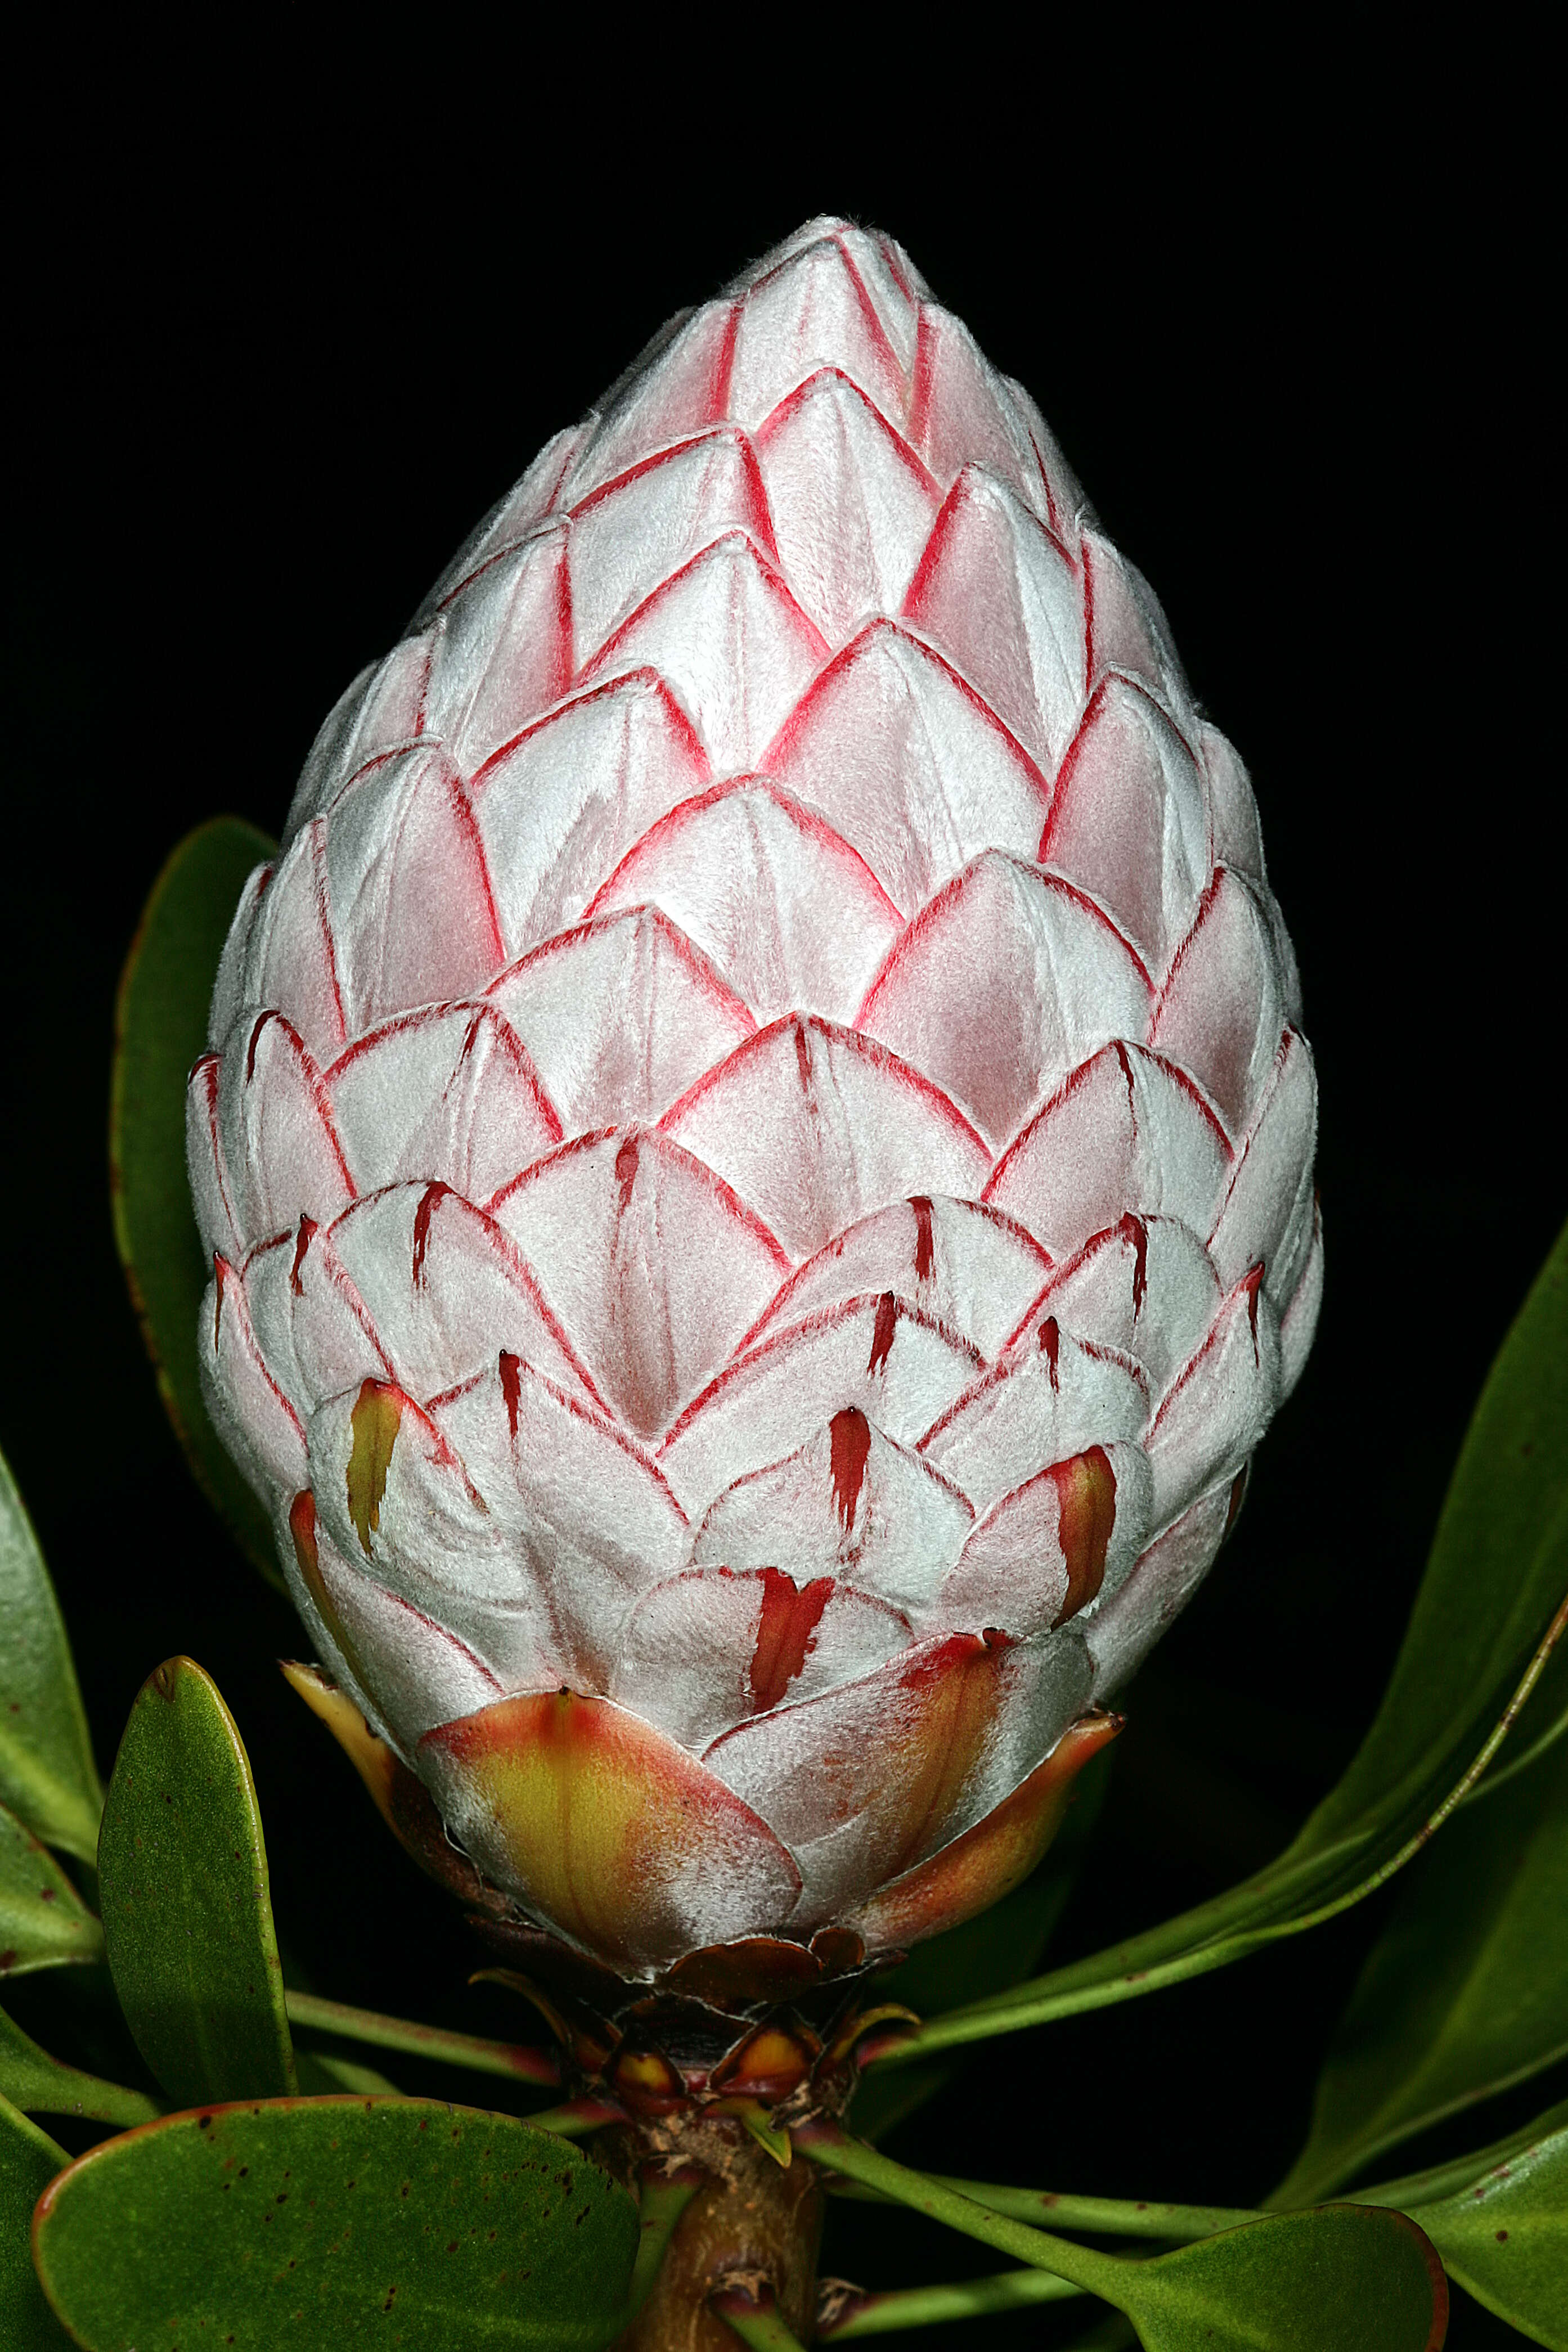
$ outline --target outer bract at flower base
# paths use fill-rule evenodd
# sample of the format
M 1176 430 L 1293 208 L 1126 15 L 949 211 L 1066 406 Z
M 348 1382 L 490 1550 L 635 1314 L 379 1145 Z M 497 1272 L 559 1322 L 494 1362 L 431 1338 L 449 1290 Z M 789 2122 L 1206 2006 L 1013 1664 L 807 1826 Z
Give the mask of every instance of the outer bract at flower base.
M 1103 537 L 1032 401 L 992 369 L 889 238 L 820 220 L 658 339 L 598 411 L 549 443 L 435 586 L 402 645 L 353 683 L 307 760 L 278 859 L 252 876 L 234 921 L 189 1093 L 191 1181 L 214 1271 L 200 1336 L 212 1412 L 264 1502 L 321 1667 L 294 1671 L 421 1858 L 526 1948 L 553 1939 L 624 1979 L 757 2000 L 906 1945 L 992 1901 L 1038 1857 L 1077 1768 L 1116 1727 L 1103 1706 L 1207 1570 L 1257 1444 L 1310 1346 L 1322 1267 L 1311 1177 L 1316 1099 L 1292 961 L 1239 759 L 1193 703 L 1153 593 Z

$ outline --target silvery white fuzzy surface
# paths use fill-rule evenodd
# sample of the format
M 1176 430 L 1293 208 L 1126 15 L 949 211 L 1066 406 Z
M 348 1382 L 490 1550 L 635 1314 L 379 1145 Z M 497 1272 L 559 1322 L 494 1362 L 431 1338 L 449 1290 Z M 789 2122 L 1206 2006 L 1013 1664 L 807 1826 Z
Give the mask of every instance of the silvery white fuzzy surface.
M 985 1754 L 925 1843 L 939 1848 L 1018 1785 L 1085 1705 L 1117 1687 L 1207 1569 L 1239 1474 L 1309 1349 L 1322 1277 L 1312 1181 L 1316 1094 L 1289 940 L 1266 878 L 1254 796 L 1236 751 L 1196 709 L 1153 593 L 1101 534 L 1033 402 L 996 373 L 888 238 L 820 220 L 666 332 L 598 413 L 550 441 L 434 589 L 403 643 L 343 696 L 305 764 L 278 861 L 253 876 L 234 922 L 189 1097 L 192 1183 L 215 1276 L 201 1327 L 214 1416 L 273 1514 L 294 1591 L 329 1668 L 460 1818 L 422 1737 L 504 1695 L 571 1685 L 658 1724 L 757 1812 L 795 1857 L 800 1893 L 739 1860 L 680 1894 L 690 1941 L 848 1916 L 879 1877 L 875 1798 L 921 1663 L 955 1633 L 1012 1636 Z M 1054 1467 L 1095 1446 L 1115 1475 L 1115 1523 L 1100 1593 L 1067 1622 Z M 368 1557 L 346 1507 L 350 1413 L 365 1380 L 394 1383 L 423 1410 L 404 1421 Z M 798 1673 L 759 1709 L 754 1670 L 769 1573 L 829 1582 Z M 355 1653 L 350 1665 L 298 1576 L 287 1514 L 302 1488 L 316 1496 L 322 1577 Z M 864 1788 L 830 1786 L 851 1749 Z

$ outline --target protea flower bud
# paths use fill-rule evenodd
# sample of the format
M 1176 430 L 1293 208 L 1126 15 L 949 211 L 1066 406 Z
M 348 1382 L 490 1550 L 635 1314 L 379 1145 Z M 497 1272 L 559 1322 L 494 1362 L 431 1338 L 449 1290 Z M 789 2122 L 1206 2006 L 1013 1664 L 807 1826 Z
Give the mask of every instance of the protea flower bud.
M 1252 792 L 1235 751 L 1194 707 L 1154 594 L 1103 536 L 1031 400 L 995 373 L 888 238 L 819 221 L 658 339 L 598 412 L 549 443 L 434 588 L 404 641 L 342 698 L 306 761 L 278 860 L 254 874 L 234 923 L 189 1096 L 192 1184 L 215 1273 L 202 1327 L 211 1410 L 273 1516 L 291 1590 L 331 1676 L 432 1796 L 451 1836 L 528 1917 L 634 1979 L 740 1939 L 776 1938 L 808 1966 L 899 1946 L 982 1906 L 1032 1864 L 1108 1719 L 1098 1712 L 1206 1573 L 1252 1451 L 1309 1349 L 1322 1277 L 1312 1182 L 1315 1088 L 1289 941 L 1267 884 Z

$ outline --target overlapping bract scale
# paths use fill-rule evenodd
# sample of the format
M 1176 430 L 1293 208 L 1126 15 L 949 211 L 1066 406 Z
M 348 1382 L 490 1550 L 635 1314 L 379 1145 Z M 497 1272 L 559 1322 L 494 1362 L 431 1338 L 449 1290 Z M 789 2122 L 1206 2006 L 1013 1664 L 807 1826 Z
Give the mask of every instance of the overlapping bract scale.
M 329 1669 L 437 1798 L 452 1832 L 528 1915 L 632 1975 L 650 1975 L 702 1940 L 881 1920 L 877 1892 L 897 1878 L 900 1934 L 933 1931 L 984 1869 L 973 1839 L 1004 1801 L 1018 1807 L 1072 1720 L 1124 1681 L 1209 1566 L 1250 1454 L 1310 1348 L 1323 1261 L 1312 1177 L 1316 1095 L 1290 940 L 1269 887 L 1252 788 L 1234 750 L 1196 709 L 1156 598 L 1099 530 L 1033 401 L 996 372 L 890 238 L 824 219 L 658 336 L 596 413 L 550 442 L 444 573 L 393 653 L 353 682 L 310 750 L 277 862 L 252 876 L 235 918 L 188 1102 L 191 1181 L 213 1274 L 199 1339 L 214 1414 L 272 1514 L 290 1585 Z M 559 1844 L 569 1815 L 602 1843 Z

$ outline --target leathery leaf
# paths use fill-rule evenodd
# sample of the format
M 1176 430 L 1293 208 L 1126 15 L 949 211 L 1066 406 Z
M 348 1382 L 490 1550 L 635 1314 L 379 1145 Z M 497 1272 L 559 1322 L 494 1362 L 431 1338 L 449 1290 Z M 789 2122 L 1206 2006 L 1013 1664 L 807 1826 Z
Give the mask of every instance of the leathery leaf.
M 215 1685 L 194 1661 L 177 1656 L 153 1672 L 133 1703 L 108 1792 L 99 1844 L 100 1892 L 109 1961 L 122 2010 L 144 2059 L 175 2101 L 274 2095 L 298 2089 L 271 1908 L 266 1849 L 256 1791 L 243 1742 Z
M 590 2352 L 612 2336 L 628 2288 L 640 2228 L 633 2199 L 592 2160 L 517 2119 L 426 2101 L 332 2097 L 201 2107 L 101 2144 L 52 2182 L 34 2226 L 35 2260 L 50 2303 L 89 2352 L 119 2352 L 135 2344 L 228 2344 L 236 2352 L 330 2352 L 361 2336 L 471 2352 L 547 2347 Z
M 1568 1743 L 1557 1739 L 1451 1822 L 1406 1879 L 1387 1926 L 1368 1958 L 1322 2072 L 1309 2144 L 1273 2202 L 1288 2205 L 1315 2201 L 1348 2181 L 1372 2159 L 1411 2135 L 1568 2055 Z
M 1358 2193 L 1365 2201 L 1396 2206 L 1413 2216 L 1435 2243 L 1449 2273 L 1485 2306 L 1550 2352 L 1568 2352 L 1568 2105 L 1559 2105 L 1506 2143 L 1432 2173 Z

